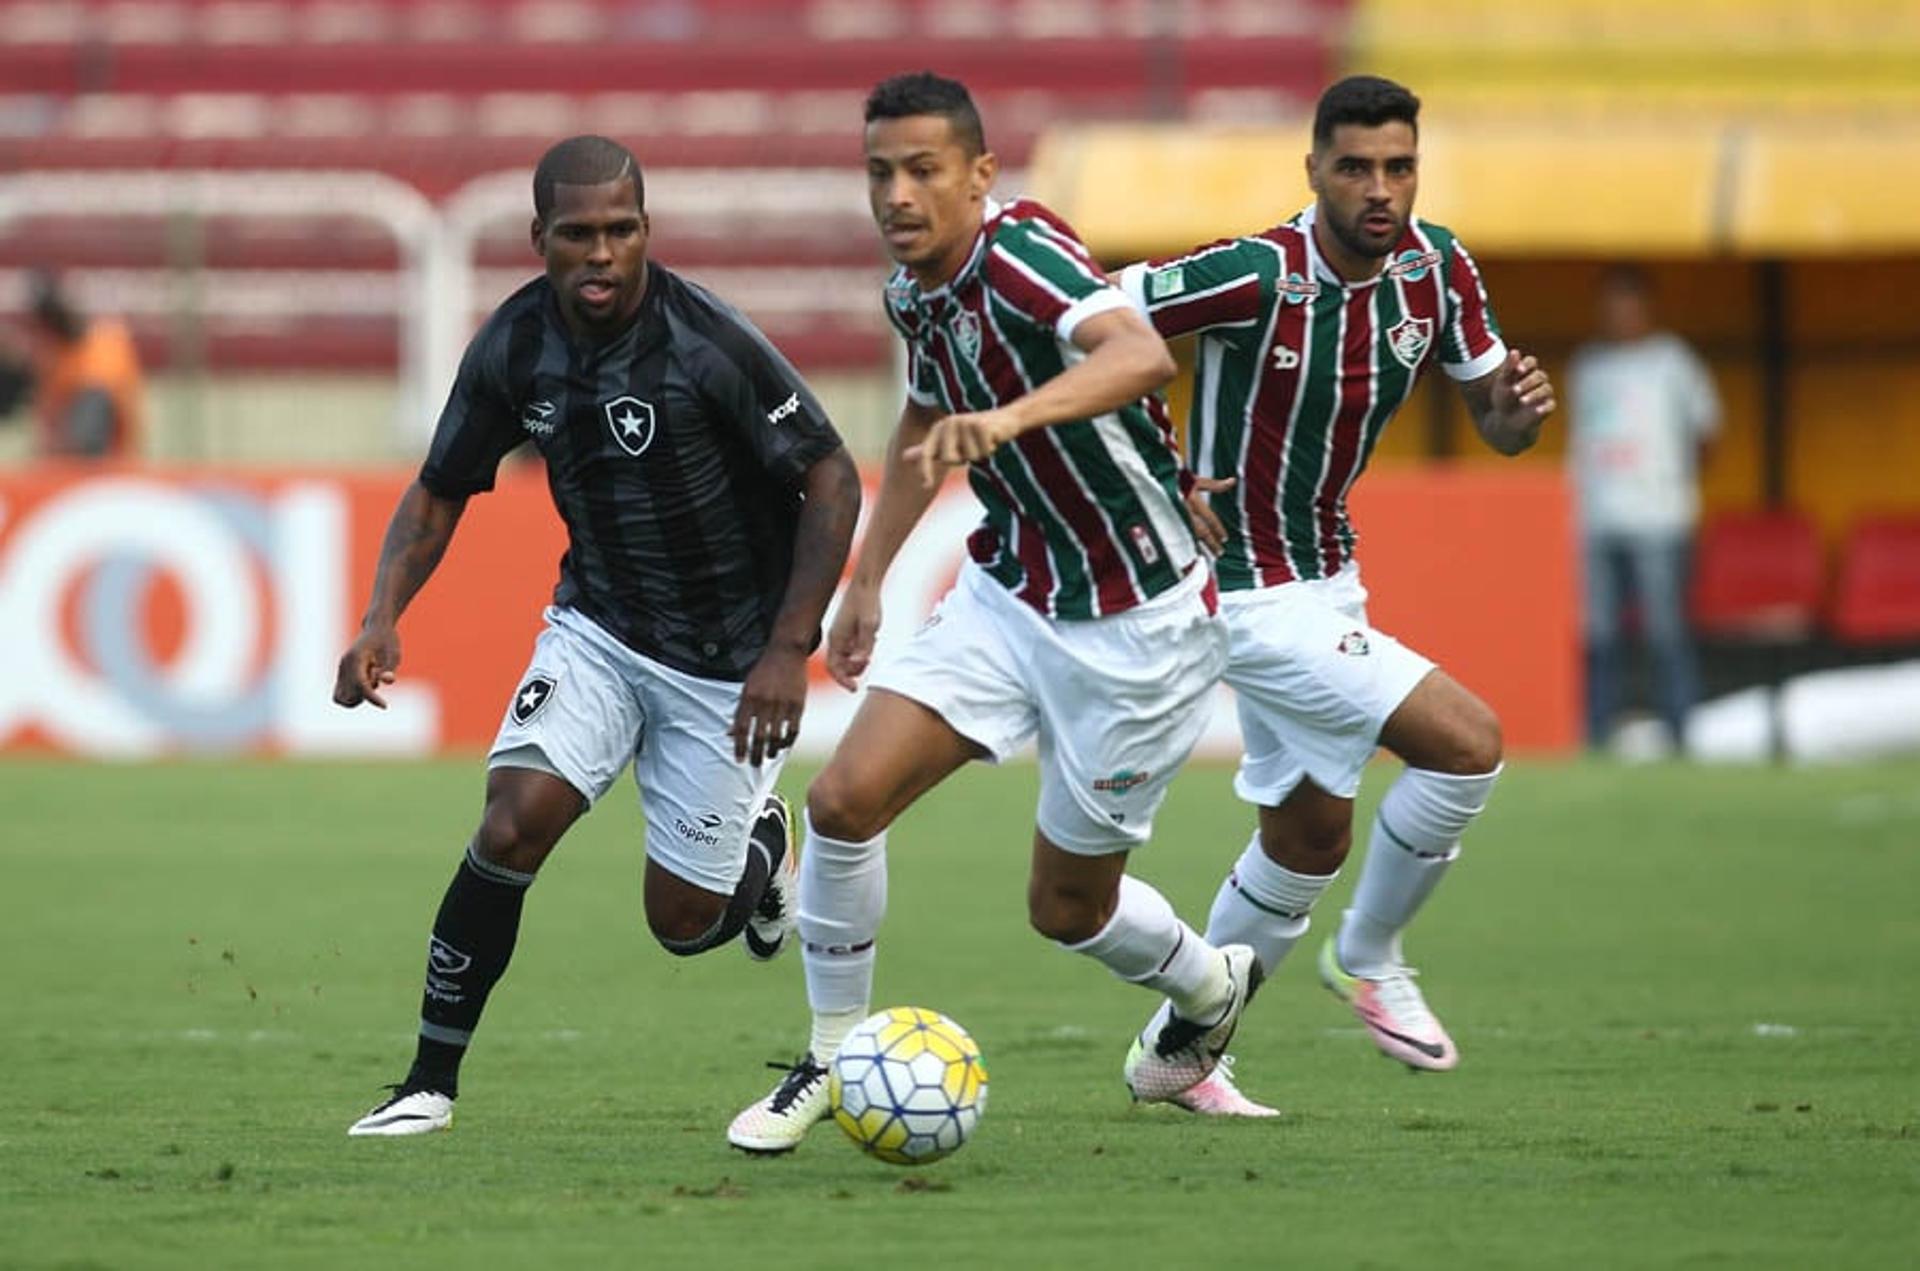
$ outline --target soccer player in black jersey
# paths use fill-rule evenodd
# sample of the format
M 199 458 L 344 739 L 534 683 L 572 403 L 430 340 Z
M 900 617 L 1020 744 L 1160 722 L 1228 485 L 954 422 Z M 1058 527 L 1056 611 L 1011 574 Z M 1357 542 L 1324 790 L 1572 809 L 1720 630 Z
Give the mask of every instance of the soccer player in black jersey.
M 433 923 L 415 1062 L 393 1096 L 350 1127 L 352 1136 L 417 1134 L 450 1126 L 460 1064 L 487 997 L 511 958 L 526 889 L 563 833 L 632 764 L 647 816 L 644 906 L 652 933 L 673 954 L 694 955 L 745 934 L 749 954 L 765 960 L 780 951 L 793 921 L 795 862 L 788 811 L 772 787 L 801 721 L 808 659 L 846 556 L 861 497 L 857 471 L 822 409 L 795 371 L 743 316 L 702 288 L 649 261 L 642 172 L 627 149 L 602 137 L 574 137 L 549 149 L 534 173 L 533 244 L 546 270 L 497 308 L 469 346 L 416 483 L 403 495 L 387 531 L 361 632 L 339 662 L 334 701 L 378 706 L 401 661 L 398 619 L 440 560 L 470 496 L 491 489 L 500 459 L 529 439 L 541 451 L 569 543 L 545 626 L 491 751 L 484 812 Z

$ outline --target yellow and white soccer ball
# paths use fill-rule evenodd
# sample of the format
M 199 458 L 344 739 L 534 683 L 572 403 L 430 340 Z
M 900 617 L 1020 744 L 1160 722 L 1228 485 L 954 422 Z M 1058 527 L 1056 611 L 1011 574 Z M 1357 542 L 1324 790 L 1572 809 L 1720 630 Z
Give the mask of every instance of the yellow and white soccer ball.
M 864 1151 L 886 1162 L 903 1165 L 926 1164 L 952 1154 L 970 1138 L 986 1106 L 988 1081 L 978 1046 L 962 1027 L 937 1011 L 898 1006 L 878 1012 L 857 1025 L 846 1037 L 829 1071 L 829 1099 L 835 1123 Z

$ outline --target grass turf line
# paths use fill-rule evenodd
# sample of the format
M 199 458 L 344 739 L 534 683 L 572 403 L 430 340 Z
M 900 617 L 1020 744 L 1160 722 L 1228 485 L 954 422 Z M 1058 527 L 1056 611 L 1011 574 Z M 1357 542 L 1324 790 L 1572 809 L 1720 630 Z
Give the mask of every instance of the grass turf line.
M 1323 903 L 1316 931 L 1264 991 L 1235 1045 L 1246 1090 L 1288 1111 L 1280 1122 L 1220 1124 L 1127 1104 L 1118 1063 L 1151 1000 L 1027 931 L 1022 904 L 1034 778 L 1029 766 L 964 771 L 898 825 L 876 1001 L 944 1009 L 982 1041 L 993 1097 L 977 1141 L 948 1162 L 910 1173 L 863 1159 L 828 1126 L 788 1160 L 752 1161 L 724 1148 L 724 1123 L 805 1037 L 798 958 L 758 967 L 732 949 L 687 962 L 652 947 L 639 914 L 639 818 L 628 786 L 575 829 L 533 889 L 514 967 L 493 1000 L 465 1074 L 456 1132 L 419 1141 L 348 1141 L 343 1129 L 404 1071 L 431 913 L 480 808 L 478 762 L 401 765 L 194 763 L 120 767 L 14 761 L 0 765 L 0 946 L 7 970 L 0 1061 L 0 1266 L 673 1265 L 824 1267 L 961 1259 L 984 1266 L 1421 1266 L 1889 1265 L 1907 1258 L 1920 1192 L 1920 1032 L 1910 971 L 1920 960 L 1920 766 L 1820 770 L 1514 765 L 1408 950 L 1464 1054 L 1458 1073 L 1416 1077 L 1374 1055 L 1348 1014 L 1313 982 L 1310 952 L 1337 920 L 1356 866 Z M 1137 868 L 1197 924 L 1251 824 L 1222 767 L 1184 774 Z M 1367 803 L 1392 775 L 1370 772 Z

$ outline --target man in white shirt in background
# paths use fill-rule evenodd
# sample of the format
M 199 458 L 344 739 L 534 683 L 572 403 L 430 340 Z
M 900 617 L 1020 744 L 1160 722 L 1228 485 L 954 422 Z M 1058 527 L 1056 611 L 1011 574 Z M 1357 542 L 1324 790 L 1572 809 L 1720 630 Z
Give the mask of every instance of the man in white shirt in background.
M 1621 638 L 1627 600 L 1637 601 L 1640 628 L 1652 655 L 1660 714 L 1676 749 L 1684 745 L 1685 719 L 1697 696 L 1697 677 L 1686 606 L 1690 554 L 1699 512 L 1697 472 L 1704 448 L 1719 425 L 1720 403 L 1708 369 L 1682 338 L 1654 327 L 1650 281 L 1640 268 L 1618 264 L 1603 275 L 1598 302 L 1599 338 L 1578 348 L 1570 365 L 1570 464 L 1578 495 L 1584 551 L 1589 744 L 1602 748 L 1608 743 L 1621 698 Z

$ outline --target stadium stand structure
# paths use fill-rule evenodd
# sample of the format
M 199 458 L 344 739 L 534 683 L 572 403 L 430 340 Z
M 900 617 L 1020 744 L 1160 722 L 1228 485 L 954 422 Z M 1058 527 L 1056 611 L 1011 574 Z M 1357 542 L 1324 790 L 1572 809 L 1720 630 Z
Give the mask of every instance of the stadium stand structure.
M 880 265 L 865 218 L 857 165 L 857 126 L 864 89 L 885 75 L 930 64 L 975 86 L 1003 164 L 1023 167 L 1040 130 L 1060 120 L 1291 116 L 1306 107 L 1334 66 L 1348 7 L 1344 0 L 910 0 L 904 4 L 858 0 L 403 0 L 78 2 L 0 0 L 0 172 L 359 170 L 395 176 L 445 206 L 495 174 L 525 174 L 547 143 L 570 132 L 603 132 L 631 143 L 649 170 L 657 255 L 732 296 L 808 370 L 884 366 L 890 348 L 872 287 Z M 0 315 L 19 309 L 22 269 L 51 263 L 73 271 L 83 302 L 128 315 L 151 366 L 190 357 L 203 368 L 389 369 L 395 365 L 404 254 L 390 233 L 343 208 L 316 206 L 309 217 L 165 217 L 126 205 L 108 215 L 16 217 L 0 226 Z M 484 308 L 530 272 L 524 191 L 476 228 L 473 305 Z M 205 316 L 193 340 L 180 338 L 183 303 Z
M 1421 86 L 1422 92 L 1455 108 L 1504 115 L 1549 107 L 1561 116 L 1587 114 L 1609 119 L 1688 116 L 1803 117 L 1812 111 L 1845 113 L 1920 107 L 1920 78 L 1914 74 L 1920 49 L 1920 9 L 1907 0 L 1591 0 L 1535 0 L 1522 6 L 1502 0 L 1358 0 L 1353 11 L 1351 45 L 1354 62 Z

